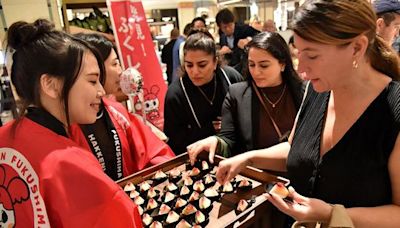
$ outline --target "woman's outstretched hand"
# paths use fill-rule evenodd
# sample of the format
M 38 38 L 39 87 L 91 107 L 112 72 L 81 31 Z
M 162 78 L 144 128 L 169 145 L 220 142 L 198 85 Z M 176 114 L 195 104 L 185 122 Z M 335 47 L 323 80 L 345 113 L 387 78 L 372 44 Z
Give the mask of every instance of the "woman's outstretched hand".
M 204 139 L 198 141 L 188 146 L 187 145 L 187 150 L 191 164 L 193 165 L 197 159 L 198 154 L 204 151 L 208 151 L 209 153 L 209 159 L 210 163 L 214 163 L 214 158 L 215 154 L 218 144 L 218 140 L 216 136 L 211 136 Z
M 298 221 L 308 221 L 323 222 L 325 223 L 329 221 L 331 216 L 332 210 L 332 206 L 324 201 L 318 199 L 305 197 L 299 194 L 291 187 L 289 187 L 289 193 L 288 197 L 292 198 L 294 202 L 289 202 L 283 199 L 279 196 L 272 193 L 268 193 L 264 194 L 268 201 L 269 201 L 281 211 L 286 214 L 292 217 Z
M 219 164 L 216 175 L 217 179 L 217 181 L 221 184 L 223 184 L 230 180 L 234 177 L 242 170 L 248 165 L 249 161 L 246 154 L 241 154 L 225 160 L 222 160 Z

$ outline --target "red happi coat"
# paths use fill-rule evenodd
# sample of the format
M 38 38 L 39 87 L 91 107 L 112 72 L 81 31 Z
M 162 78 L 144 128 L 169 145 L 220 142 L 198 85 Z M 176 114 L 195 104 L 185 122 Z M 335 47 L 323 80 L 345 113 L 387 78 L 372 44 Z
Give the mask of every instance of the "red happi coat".
M 139 171 L 147 167 L 164 162 L 176 156 L 175 155 L 168 145 L 161 140 L 153 133 L 149 127 L 136 117 L 128 112 L 125 107 L 118 102 L 106 98 L 102 98 L 104 105 L 117 132 L 121 142 L 122 150 L 123 176 L 127 176 Z M 70 129 L 72 139 L 86 149 L 90 151 L 90 146 L 84 134 L 78 125 L 73 125 Z
M 0 227 L 8 227 L 13 223 L 15 227 L 142 227 L 141 219 L 134 204 L 118 185 L 105 175 L 99 163 L 92 153 L 81 148 L 69 139 L 29 119 L 24 116 L 14 132 L 12 122 L 0 128 L 0 207 L 7 215 L 7 221 L 0 221 Z

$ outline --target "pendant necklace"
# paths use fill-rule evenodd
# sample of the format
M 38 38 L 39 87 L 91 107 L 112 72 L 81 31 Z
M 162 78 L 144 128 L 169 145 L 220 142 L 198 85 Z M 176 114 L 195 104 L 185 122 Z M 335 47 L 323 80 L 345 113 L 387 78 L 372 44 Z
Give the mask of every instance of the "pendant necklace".
M 210 105 L 211 106 L 213 106 L 214 98 L 215 100 L 217 86 L 216 75 L 214 75 L 214 89 L 213 94 L 211 99 L 211 101 L 202 89 L 198 86 L 196 87 L 198 88 L 200 92 Z
M 285 95 L 286 84 L 285 84 L 281 94 L 277 100 L 278 101 L 272 102 L 263 91 L 262 92 L 261 90 L 262 94 L 266 100 L 272 107 L 273 108 L 275 108 L 278 103 L 280 102 L 283 97 L 284 93 Z

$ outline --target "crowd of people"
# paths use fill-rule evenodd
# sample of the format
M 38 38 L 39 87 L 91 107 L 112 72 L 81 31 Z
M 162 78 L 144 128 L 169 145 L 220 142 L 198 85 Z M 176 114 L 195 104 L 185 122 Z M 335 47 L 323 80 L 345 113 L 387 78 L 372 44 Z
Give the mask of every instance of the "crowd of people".
M 33 23 L 15 22 L 7 31 L 7 44 L 12 54 L 11 78 L 20 99 L 20 117 L 0 129 L 0 170 L 2 175 L 0 202 L 8 215 L 0 221 L 1 225 L 28 227 L 41 225 L 59 227 L 143 227 L 136 205 L 115 182 L 147 167 L 168 161 L 177 155 L 187 152 L 190 160 L 193 164 L 200 153 L 208 153 L 211 163 L 217 153 L 227 158 L 219 163 L 216 175 L 218 182 L 224 184 L 249 165 L 281 174 L 290 179 L 289 197 L 293 200 L 289 203 L 275 194 L 266 193 L 264 197 L 285 215 L 284 226 L 296 225 L 331 227 L 400 227 L 400 165 L 400 111 L 400 69 L 398 53 L 392 48 L 399 33 L 400 21 L 400 2 L 396 0 L 377 0 L 372 4 L 365 0 L 308 0 L 296 12 L 292 23 L 293 34 L 288 43 L 277 31 L 273 21 L 265 22 L 265 31 L 260 31 L 251 26 L 236 23 L 233 13 L 227 9 L 220 10 L 216 16 L 220 39 L 218 43 L 208 31 L 205 18 L 197 17 L 187 24 L 183 35 L 176 29 L 171 30 L 171 41 L 165 46 L 162 60 L 168 64 L 168 90 L 165 98 L 164 131 L 168 138 L 167 142 L 161 141 L 144 123 L 118 102 L 126 99 L 119 86 L 119 80 L 122 70 L 114 44 L 99 34 L 80 34 L 72 35 L 56 30 L 51 22 L 40 18 Z

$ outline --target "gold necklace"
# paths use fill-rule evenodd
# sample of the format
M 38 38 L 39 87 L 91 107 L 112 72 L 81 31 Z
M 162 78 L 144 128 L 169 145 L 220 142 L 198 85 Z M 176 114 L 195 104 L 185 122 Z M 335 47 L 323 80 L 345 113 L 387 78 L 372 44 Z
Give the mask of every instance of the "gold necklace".
M 213 106 L 214 98 L 215 100 L 217 86 L 216 75 L 214 75 L 214 89 L 213 94 L 211 99 L 211 101 L 205 93 L 201 88 L 197 86 L 197 87 L 203 96 L 211 106 Z
M 285 92 L 286 86 L 286 84 L 285 84 L 281 94 L 279 98 L 278 98 L 276 102 L 272 102 L 267 96 L 264 92 L 264 91 L 261 90 L 262 93 L 267 102 L 273 107 L 271 108 L 275 108 L 276 106 L 281 100 L 282 99 Z

